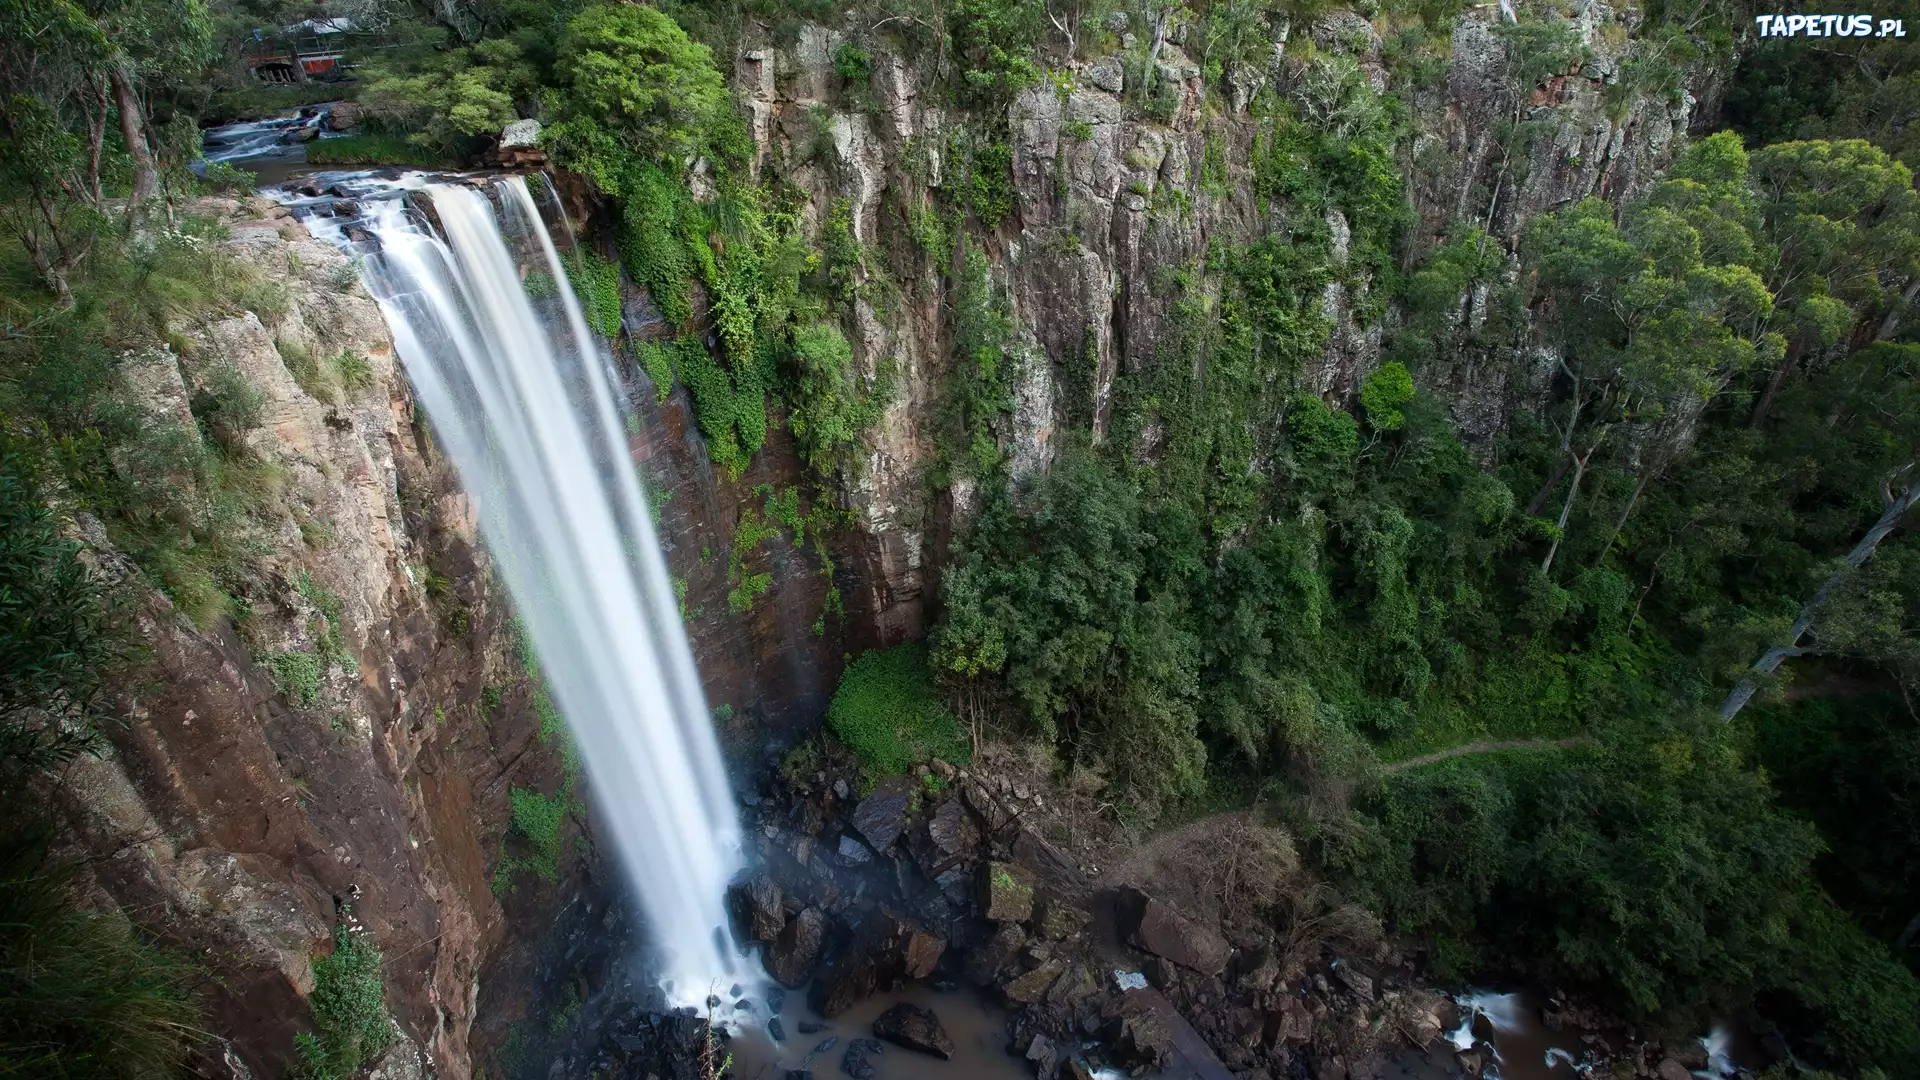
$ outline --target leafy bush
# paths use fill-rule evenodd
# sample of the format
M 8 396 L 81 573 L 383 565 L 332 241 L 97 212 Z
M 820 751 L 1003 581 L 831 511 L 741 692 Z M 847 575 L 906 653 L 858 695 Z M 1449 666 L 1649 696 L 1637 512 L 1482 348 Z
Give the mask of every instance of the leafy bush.
M 827 719 L 835 734 L 856 754 L 868 776 L 875 778 L 904 772 L 914 764 L 934 759 L 963 764 L 971 759 L 970 743 L 936 691 L 925 647 L 917 644 L 907 644 L 867 653 L 848 666 L 830 704 Z
M 1380 431 L 1398 430 L 1405 424 L 1405 414 L 1400 410 L 1414 399 L 1414 389 L 1410 373 L 1404 364 L 1394 361 L 1382 365 L 1365 379 L 1359 396 L 1371 426 Z
M 554 135 L 578 156 L 599 159 L 594 174 L 618 170 L 609 159 L 614 146 L 650 162 L 677 164 L 693 156 L 721 148 L 729 134 L 715 129 L 738 125 L 733 103 L 709 47 L 692 40 L 671 18 L 652 6 L 608 4 L 588 7 L 569 22 L 555 63 L 567 116 Z
M 318 702 L 322 675 L 324 670 L 322 658 L 316 653 L 297 651 L 286 651 L 265 656 L 263 663 L 279 691 L 290 703 L 304 708 L 314 706 Z
M 518 861 L 517 868 L 533 872 L 542 880 L 550 883 L 558 880 L 558 866 L 562 851 L 562 829 L 567 817 L 569 800 L 566 791 L 549 796 L 527 788 L 515 787 L 510 792 L 512 808 L 511 825 L 513 832 L 527 842 L 533 853 L 529 858 Z
M 836 326 L 822 321 L 796 331 L 793 344 L 797 397 L 788 422 L 809 464 L 823 477 L 831 476 L 836 468 L 849 465 L 871 427 L 879 420 L 892 394 L 891 380 L 881 379 L 869 390 L 853 366 L 852 347 Z
M 296 1048 L 300 1058 L 293 1070 L 305 1080 L 333 1080 L 350 1076 L 394 1042 L 393 1027 L 384 1003 L 383 954 L 367 934 L 343 922 L 335 926 L 332 952 L 313 961 L 314 987 L 308 998 L 317 1031 L 296 1036 Z
M 641 368 L 653 386 L 657 403 L 664 403 L 670 396 L 675 383 L 675 367 L 672 354 L 679 348 L 678 343 L 663 343 L 655 341 L 643 341 L 635 347 L 636 357 Z M 698 343 L 694 342 L 692 346 L 698 348 Z
M 593 252 L 581 247 L 566 258 L 569 277 L 581 305 L 583 316 L 590 330 L 607 338 L 617 337 L 623 328 L 623 317 L 619 265 Z
M 199 1039 L 199 1016 L 188 995 L 188 970 L 144 940 L 121 914 L 88 912 L 77 907 L 73 866 L 48 861 L 44 835 L 12 835 L 0 841 L 0 1001 L 0 1074 L 75 1080 L 168 1080 L 181 1074 L 193 1043 Z
M 55 517 L 43 502 L 43 467 L 28 443 L 0 422 L 0 775 L 15 764 L 32 769 L 58 764 L 98 745 L 98 726 L 109 714 L 103 695 L 107 679 L 129 656 L 128 643 L 102 588 L 80 558 L 81 545 L 64 537 Z
M 229 363 L 221 363 L 210 370 L 201 380 L 201 385 L 190 401 L 191 410 L 206 437 L 229 458 L 240 458 L 248 453 L 247 437 L 263 424 L 267 397 L 238 368 Z

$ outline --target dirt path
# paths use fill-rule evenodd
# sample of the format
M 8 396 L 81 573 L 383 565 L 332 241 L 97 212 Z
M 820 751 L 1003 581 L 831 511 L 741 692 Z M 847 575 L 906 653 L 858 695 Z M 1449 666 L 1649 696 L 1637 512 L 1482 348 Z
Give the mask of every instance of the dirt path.
M 1556 740 L 1480 740 L 1385 765 L 1383 771 L 1390 774 L 1458 757 L 1510 750 L 1538 750 L 1565 749 L 1594 744 L 1594 738 L 1589 735 L 1578 735 Z

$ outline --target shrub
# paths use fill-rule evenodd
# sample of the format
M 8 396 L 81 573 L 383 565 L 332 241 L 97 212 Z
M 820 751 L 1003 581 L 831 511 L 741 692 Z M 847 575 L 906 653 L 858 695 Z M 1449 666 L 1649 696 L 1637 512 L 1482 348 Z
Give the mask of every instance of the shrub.
M 835 734 L 855 753 L 870 778 L 905 772 L 913 764 L 935 758 L 961 764 L 971 759 L 970 746 L 958 723 L 937 694 L 925 646 L 914 643 L 865 654 L 847 668 L 831 702 L 827 719 Z
M 222 363 L 209 371 L 189 403 L 205 437 L 231 460 L 247 455 L 247 436 L 262 425 L 267 398 L 238 368 L 229 363 Z
M 514 833 L 526 841 L 532 851 L 531 857 L 517 862 L 517 868 L 533 872 L 544 881 L 553 882 L 558 879 L 558 864 L 562 851 L 561 832 L 566 819 L 568 799 L 565 792 L 549 796 L 528 788 L 515 787 L 510 792 L 512 806 L 511 827 Z
M 313 960 L 314 987 L 308 998 L 317 1031 L 296 1037 L 296 1046 L 301 1058 L 293 1071 L 304 1080 L 327 1080 L 354 1075 L 362 1064 L 386 1049 L 393 1041 L 392 1025 L 384 1004 L 383 959 L 381 950 L 364 933 L 343 922 L 335 926 L 332 953 Z
M 1385 431 L 1397 430 L 1405 424 L 1405 417 L 1402 408 L 1414 398 L 1414 388 L 1410 373 L 1404 364 L 1394 361 L 1382 365 L 1366 378 L 1360 392 L 1360 398 L 1369 422 L 1376 430 Z
M 73 867 L 47 862 L 44 836 L 10 837 L 0 840 L 0 986 L 0 1075 L 78 1080 L 167 1080 L 180 1075 L 192 1043 L 197 1040 L 197 1012 L 187 995 L 186 969 L 144 941 L 122 915 L 83 911 L 74 905 Z
M 276 687 L 289 702 L 300 707 L 311 707 L 318 702 L 323 666 L 322 659 L 316 652 L 288 651 L 267 656 L 263 662 Z
M 102 590 L 80 558 L 81 545 L 65 538 L 53 513 L 43 504 L 39 468 L 25 441 L 16 439 L 9 428 L 0 424 L 0 767 L 17 762 L 34 769 L 67 760 L 97 744 L 97 724 L 107 715 L 101 699 L 105 678 L 126 655 L 125 645 Z

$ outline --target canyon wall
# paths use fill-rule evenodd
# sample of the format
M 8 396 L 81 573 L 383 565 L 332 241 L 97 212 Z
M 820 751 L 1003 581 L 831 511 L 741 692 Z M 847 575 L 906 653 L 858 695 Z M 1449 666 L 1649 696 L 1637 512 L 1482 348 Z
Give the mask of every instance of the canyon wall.
M 264 200 L 202 204 L 231 226 L 230 248 L 287 288 L 285 310 L 213 316 L 177 327 L 177 349 L 137 360 L 132 379 L 154 417 L 192 427 L 188 401 L 227 362 L 267 395 L 266 424 L 249 438 L 275 477 L 242 618 L 200 629 L 153 592 L 138 613 L 153 663 L 126 694 L 127 720 L 104 757 L 75 762 L 55 794 L 100 900 L 116 904 L 202 965 L 221 1065 L 233 1075 L 279 1076 L 313 984 L 312 962 L 349 910 L 385 951 L 389 1007 L 406 1038 L 379 1065 L 380 1075 L 463 1079 L 570 989 L 577 970 L 608 968 L 592 938 L 618 917 L 584 810 L 574 813 L 555 881 L 505 870 L 513 788 L 557 792 L 567 785 L 562 732 L 544 731 L 504 598 L 495 593 L 470 509 L 414 407 L 378 312 L 342 256 Z M 789 435 L 776 430 L 744 476 L 726 478 L 706 459 L 683 387 L 658 402 L 640 379 L 634 455 L 656 491 L 672 572 L 685 581 L 689 630 L 728 749 L 743 763 L 766 759 L 818 722 L 846 656 L 926 632 L 941 554 L 974 499 L 966 484 L 932 485 L 933 432 L 951 361 L 950 288 L 911 251 L 908 225 L 945 184 L 940 149 L 962 118 L 927 92 L 912 58 L 876 52 L 869 101 L 851 104 L 832 69 L 838 31 L 806 25 L 788 42 L 750 25 L 730 66 L 758 142 L 760 167 L 786 170 L 817 226 L 843 198 L 867 258 L 853 316 L 855 357 L 869 375 L 891 364 L 899 385 L 862 466 L 832 498 L 853 513 L 820 553 L 773 540 L 751 557 L 774 581 L 746 612 L 729 609 L 730 550 L 743 515 L 808 480 Z M 1098 438 L 1117 375 L 1152 364 L 1176 299 L 1155 285 L 1156 271 L 1197 263 L 1214 244 L 1248 242 L 1289 211 L 1252 197 L 1256 92 L 1310 97 L 1317 63 L 1343 55 L 1378 89 L 1388 81 L 1379 32 L 1344 11 L 1276 34 L 1269 65 L 1231 71 L 1221 92 L 1172 40 L 1159 61 L 1179 100 L 1162 121 L 1129 104 L 1118 59 L 1085 62 L 1018 95 L 1008 111 L 1014 208 L 982 246 L 1015 319 L 1022 361 L 1002 449 L 1017 479 L 1047 468 L 1070 384 L 1090 386 Z M 1577 15 L 1593 60 L 1532 87 L 1513 86 L 1491 8 L 1459 19 L 1442 76 L 1415 90 L 1402 166 L 1418 217 L 1416 250 L 1457 218 L 1481 225 L 1510 248 L 1530 217 L 1593 194 L 1617 200 L 1646 187 L 1713 96 L 1713 72 L 1695 72 L 1680 100 L 1608 97 L 1636 16 L 1594 1 Z M 1469 439 L 1485 439 L 1542 393 L 1544 374 L 1508 359 L 1421 375 L 1446 398 Z M 1377 363 L 1391 317 L 1362 318 L 1365 282 L 1330 286 L 1322 302 L 1335 332 L 1306 382 L 1327 396 L 1349 396 Z M 303 390 L 293 370 L 344 348 L 368 359 L 370 384 L 331 401 Z M 1501 152 L 1496 130 L 1519 119 L 1545 127 L 1522 163 Z M 318 656 L 319 684 L 290 694 L 274 656 Z M 110 575 L 132 572 L 84 517 L 81 523 Z M 647 304 L 631 296 L 628 330 L 648 334 Z M 1352 222 L 1327 220 L 1339 259 Z

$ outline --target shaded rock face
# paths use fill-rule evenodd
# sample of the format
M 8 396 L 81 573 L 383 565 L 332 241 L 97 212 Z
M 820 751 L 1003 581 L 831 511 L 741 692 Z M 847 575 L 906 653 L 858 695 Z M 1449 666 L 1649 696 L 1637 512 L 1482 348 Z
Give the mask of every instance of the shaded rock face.
M 949 1060 L 954 1052 L 954 1043 L 931 1010 L 905 1002 L 894 1005 L 874 1020 L 873 1029 L 874 1035 L 905 1048 Z
M 186 404 L 216 371 L 230 366 L 265 396 L 264 425 L 247 436 L 252 453 L 280 473 L 283 487 L 254 517 L 261 554 L 252 565 L 246 638 L 225 623 L 200 630 L 157 593 L 149 593 L 137 616 L 153 662 L 103 757 L 79 759 L 53 796 L 76 843 L 90 854 L 95 895 L 116 902 L 164 940 L 210 965 L 208 1025 L 227 1041 L 217 1050 L 263 1076 L 277 1075 L 307 1017 L 313 955 L 326 949 L 339 902 L 353 898 L 354 912 L 387 956 L 387 1003 L 412 1049 L 441 1078 L 468 1077 L 478 981 L 507 922 L 488 885 L 508 819 L 509 784 L 535 782 L 540 754 L 514 769 L 538 728 L 523 700 L 504 699 L 484 726 L 477 705 L 493 671 L 507 666 L 503 608 L 489 593 L 469 507 L 431 455 L 377 306 L 353 282 L 346 258 L 264 201 L 206 200 L 192 208 L 229 224 L 229 250 L 287 288 L 288 306 L 264 320 L 252 312 L 176 328 L 186 347 L 133 360 L 128 385 L 155 424 L 192 426 Z M 281 653 L 317 653 L 316 629 L 330 624 L 347 659 L 324 665 L 309 701 L 289 700 L 259 661 Z M 370 386 L 316 397 L 294 377 L 307 357 L 330 358 L 344 348 L 367 359 Z M 119 565 L 102 532 L 82 522 L 108 566 Z M 451 583 L 438 598 L 427 596 L 428 573 Z
M 1208 976 L 1218 976 L 1223 972 L 1233 948 L 1218 932 L 1192 922 L 1169 905 L 1131 889 L 1120 900 L 1120 907 L 1131 925 L 1127 933 L 1128 942 L 1143 950 Z
M 1254 98 L 1268 89 L 1304 108 L 1336 56 L 1375 88 L 1388 84 L 1382 42 L 1369 20 L 1338 10 L 1291 31 L 1315 49 L 1291 48 L 1283 30 L 1264 64 L 1235 64 L 1222 83 L 1208 83 L 1179 42 L 1166 43 L 1160 75 L 1178 88 L 1171 114 L 1151 118 L 1123 101 L 1126 73 L 1115 55 L 1075 64 L 1061 85 L 1044 80 L 1014 98 L 1006 114 L 1012 156 L 1013 212 L 982 245 L 996 287 L 1004 289 L 1016 324 L 1008 382 L 1015 408 L 996 437 L 1016 478 L 1046 471 L 1066 425 L 1089 422 L 1096 440 L 1106 437 L 1116 377 L 1150 369 L 1177 331 L 1179 295 L 1158 285 L 1156 274 L 1196 264 L 1213 245 L 1247 243 L 1289 212 L 1254 200 Z M 860 578 L 858 632 L 886 644 L 920 636 L 948 534 L 964 525 L 976 496 L 963 484 L 932 494 L 922 476 L 950 363 L 938 276 L 950 268 L 927 266 L 905 227 L 955 181 L 940 148 L 966 119 L 926 92 L 913 59 L 874 47 L 871 108 L 855 108 L 841 96 L 831 59 L 844 33 L 806 24 L 788 46 L 750 25 L 732 62 L 734 87 L 746 101 L 760 169 L 774 168 L 809 197 L 808 220 L 824 221 L 836 199 L 848 201 L 854 237 L 873 253 L 860 278 L 892 278 L 884 313 L 863 288 L 850 319 L 857 367 L 870 376 L 883 359 L 896 366 L 899 389 L 847 494 L 860 523 L 845 560 Z M 1456 219 L 1483 226 L 1511 251 L 1528 219 L 1592 194 L 1617 202 L 1645 189 L 1676 152 L 1701 100 L 1717 100 L 1716 71 L 1691 71 L 1680 101 L 1637 97 L 1609 110 L 1604 87 L 1619 79 L 1625 42 L 1640 16 L 1599 2 L 1581 6 L 1575 21 L 1593 60 L 1537 86 L 1516 85 L 1494 7 L 1469 10 L 1455 22 L 1445 76 L 1408 93 L 1416 134 L 1402 160 L 1408 193 L 1420 215 L 1412 244 L 1424 250 Z M 1333 333 L 1302 373 L 1304 386 L 1333 398 L 1349 398 L 1379 360 L 1384 320 L 1370 313 L 1370 284 L 1363 273 L 1330 285 L 1321 305 Z M 1543 392 L 1540 373 L 1504 354 L 1421 375 L 1447 402 L 1470 442 L 1484 442 Z M 1351 225 L 1336 210 L 1326 216 L 1334 264 L 1346 264 Z M 1499 136 L 1518 122 L 1537 123 L 1547 134 L 1509 152 Z

